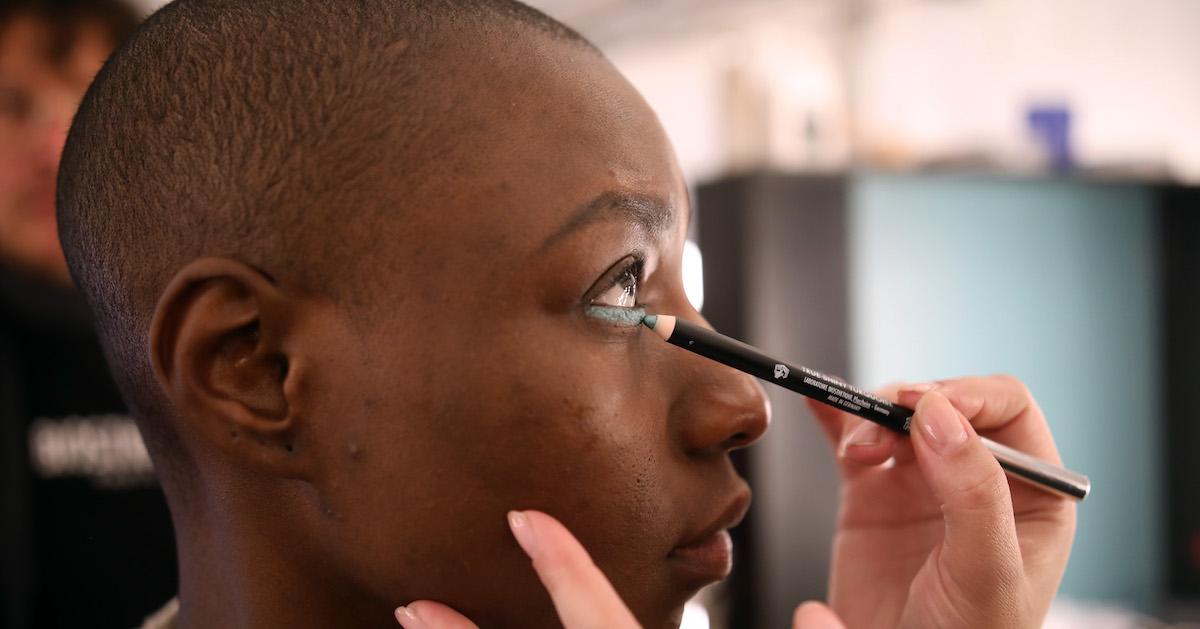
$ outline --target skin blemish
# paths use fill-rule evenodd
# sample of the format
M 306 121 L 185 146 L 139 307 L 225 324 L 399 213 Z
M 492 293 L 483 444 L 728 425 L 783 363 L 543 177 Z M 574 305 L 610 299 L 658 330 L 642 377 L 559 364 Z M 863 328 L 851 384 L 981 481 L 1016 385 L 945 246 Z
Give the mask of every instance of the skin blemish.
M 329 519 L 342 521 L 342 515 L 331 506 L 328 503 L 322 502 L 320 507 L 322 515 Z
M 588 315 L 614 324 L 629 327 L 639 326 L 646 315 L 645 309 L 640 307 L 636 308 L 608 306 L 594 304 L 587 306 L 586 311 Z
M 347 449 L 349 456 L 351 460 L 358 460 L 362 458 L 363 453 L 361 448 L 356 441 L 350 441 L 347 445 Z

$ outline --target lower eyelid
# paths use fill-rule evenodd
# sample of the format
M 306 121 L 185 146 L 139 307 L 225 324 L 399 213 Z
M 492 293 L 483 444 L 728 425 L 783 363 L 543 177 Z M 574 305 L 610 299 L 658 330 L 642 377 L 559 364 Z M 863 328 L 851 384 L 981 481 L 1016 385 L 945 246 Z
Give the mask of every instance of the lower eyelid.
M 625 307 L 594 305 L 590 305 L 585 309 L 588 315 L 613 324 L 629 327 L 639 326 L 646 315 L 645 308 L 641 306 L 631 307 Z

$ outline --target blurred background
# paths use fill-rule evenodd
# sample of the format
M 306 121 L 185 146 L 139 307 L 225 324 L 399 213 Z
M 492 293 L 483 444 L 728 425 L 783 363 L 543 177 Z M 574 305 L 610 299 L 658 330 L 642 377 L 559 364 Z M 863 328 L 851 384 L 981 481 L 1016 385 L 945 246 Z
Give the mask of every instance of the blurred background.
M 1048 627 L 1132 627 L 1200 620 L 1200 412 L 1188 399 L 1200 382 L 1200 134 L 1200 1 L 1176 0 L 537 0 L 530 2 L 594 40 L 647 98 L 671 136 L 698 209 L 687 260 L 689 295 L 719 330 L 864 387 L 969 374 L 1010 373 L 1027 382 L 1048 417 L 1067 466 L 1091 475 L 1095 492 L 1080 508 L 1077 540 Z M 21 280 L 0 280 L 0 411 L 5 421 L 5 511 L 5 618 L 12 627 L 69 625 L 44 583 L 90 578 L 87 554 L 43 560 L 47 538 L 77 539 L 80 533 L 55 529 L 51 515 L 112 512 L 113 500 L 139 500 L 111 524 L 156 557 L 171 540 L 127 525 L 166 526 L 147 461 L 118 404 L 101 391 L 88 408 L 61 408 L 12 393 L 29 385 L 30 359 L 13 357 L 47 351 L 64 333 L 85 334 L 53 256 L 28 252 L 14 235 L 29 220 L 1 223 L 0 260 Z M 797 601 L 824 597 L 838 488 L 831 453 L 797 396 L 771 389 L 775 417 L 770 436 L 738 460 L 757 492 L 751 515 L 738 531 L 735 575 L 688 611 L 685 627 L 785 627 Z M 28 92 L 64 94 L 67 100 L 15 101 L 12 43 L 24 36 L 8 22 L 0 37 L 0 170 L 15 173 L 37 154 L 52 175 L 70 107 L 87 82 L 21 83 Z M 123 32 L 123 22 L 83 11 L 60 38 L 67 57 L 99 58 Z M 128 592 L 128 609 L 110 612 L 127 627 L 175 591 L 171 576 L 142 592 Z M 82 380 L 101 368 L 97 355 L 79 359 Z M 138 567 L 170 576 L 174 564 L 148 559 Z M 39 311 L 23 307 L 43 294 L 57 295 Z M 73 77 L 60 58 L 42 72 Z M 131 6 L 143 16 L 162 2 L 143 0 Z M 0 207 L 3 218 L 36 191 Z M 93 627 L 98 609 L 77 602 Z M 77 33 L 99 27 L 100 44 Z M 21 541 L 44 529 L 38 547 Z M 112 4 L 60 1 L 62 7 Z

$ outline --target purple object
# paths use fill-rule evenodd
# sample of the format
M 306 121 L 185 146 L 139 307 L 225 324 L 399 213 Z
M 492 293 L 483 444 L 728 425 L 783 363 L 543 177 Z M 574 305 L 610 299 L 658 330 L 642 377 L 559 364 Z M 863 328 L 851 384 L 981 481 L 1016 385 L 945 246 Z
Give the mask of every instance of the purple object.
M 1073 169 L 1074 161 L 1070 148 L 1070 132 L 1071 112 L 1066 106 L 1033 106 L 1028 109 L 1027 120 L 1029 127 L 1045 152 L 1050 168 L 1056 171 L 1067 171 Z

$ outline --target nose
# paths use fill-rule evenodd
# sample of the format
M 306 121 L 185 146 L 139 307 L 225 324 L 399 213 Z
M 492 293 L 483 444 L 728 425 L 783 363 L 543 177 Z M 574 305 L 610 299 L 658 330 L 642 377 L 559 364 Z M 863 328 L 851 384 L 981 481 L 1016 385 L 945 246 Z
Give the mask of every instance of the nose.
M 677 398 L 672 405 L 672 422 L 682 447 L 689 455 L 700 456 L 715 453 L 724 453 L 751 445 L 763 436 L 769 424 L 771 412 L 769 402 L 761 384 L 753 377 L 682 349 L 668 345 L 662 350 L 669 353 L 666 358 L 676 364 L 672 370 L 676 376 Z M 691 321 L 711 328 L 700 315 L 692 310 L 691 314 L 678 315 Z

